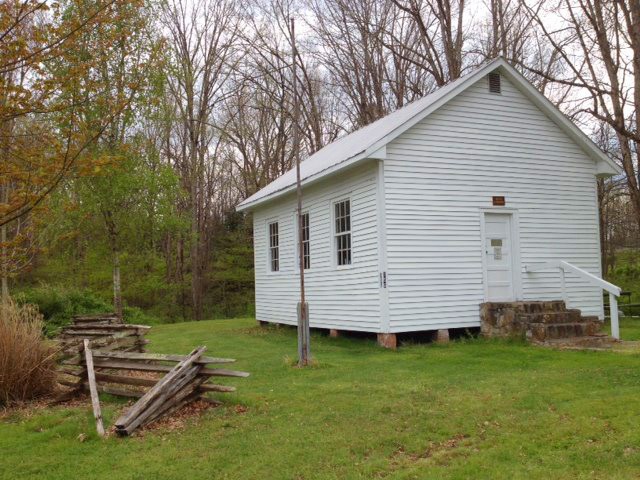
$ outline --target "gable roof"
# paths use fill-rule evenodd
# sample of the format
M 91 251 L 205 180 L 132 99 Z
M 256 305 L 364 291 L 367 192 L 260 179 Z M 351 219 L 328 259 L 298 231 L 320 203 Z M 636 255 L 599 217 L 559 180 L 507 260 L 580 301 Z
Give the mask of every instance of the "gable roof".
M 430 94 L 403 107 L 368 125 L 334 141 L 316 152 L 300 164 L 302 185 L 307 185 L 335 172 L 362 160 L 373 158 L 384 159 L 384 147 L 394 139 L 492 71 L 498 70 L 509 80 L 583 149 L 585 153 L 597 163 L 599 175 L 615 175 L 621 172 L 620 168 L 601 150 L 567 117 L 560 111 L 523 76 L 502 58 L 498 57 L 473 71 Z M 292 191 L 296 189 L 296 170 L 293 168 L 236 206 L 237 211 L 247 210 Z

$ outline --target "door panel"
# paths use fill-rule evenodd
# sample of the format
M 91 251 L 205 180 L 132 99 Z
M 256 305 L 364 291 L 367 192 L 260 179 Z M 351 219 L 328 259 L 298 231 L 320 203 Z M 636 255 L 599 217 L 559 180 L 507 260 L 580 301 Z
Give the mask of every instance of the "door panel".
M 511 215 L 503 214 L 485 213 L 484 222 L 483 249 L 485 257 L 485 276 L 487 296 L 487 301 L 515 301 L 513 274 L 513 244 L 511 222 Z

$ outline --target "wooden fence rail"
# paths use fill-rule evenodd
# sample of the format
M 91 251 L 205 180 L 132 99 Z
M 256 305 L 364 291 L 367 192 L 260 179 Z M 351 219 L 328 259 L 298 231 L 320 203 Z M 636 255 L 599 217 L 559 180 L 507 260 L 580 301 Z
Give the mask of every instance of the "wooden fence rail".
M 248 372 L 212 367 L 232 363 L 235 359 L 203 356 L 207 347 L 198 347 L 188 355 L 148 353 L 143 350 L 148 341 L 143 338 L 151 326 L 122 324 L 115 315 L 102 314 L 103 315 L 74 317 L 73 324 L 64 328 L 58 339 L 63 355 L 58 369 L 59 383 L 70 388 L 59 400 L 63 400 L 83 391 L 90 391 L 97 420 L 100 416 L 97 392 L 140 399 L 116 423 L 116 431 L 122 435 L 129 435 L 136 429 L 172 412 L 197 399 L 203 399 L 214 403 L 218 402 L 205 396 L 209 392 L 235 392 L 235 387 L 210 383 L 212 377 L 248 377 Z

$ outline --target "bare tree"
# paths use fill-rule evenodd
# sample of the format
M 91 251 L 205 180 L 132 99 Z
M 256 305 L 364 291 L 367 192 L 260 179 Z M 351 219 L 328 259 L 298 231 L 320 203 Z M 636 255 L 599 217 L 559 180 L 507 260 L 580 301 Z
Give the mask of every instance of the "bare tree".
M 167 0 L 162 5 L 162 22 L 168 32 L 171 58 L 169 81 L 169 89 L 175 105 L 176 119 L 167 152 L 181 176 L 184 188 L 188 195 L 187 209 L 191 224 L 190 253 L 192 306 L 194 319 L 201 319 L 203 312 L 203 278 L 206 261 L 207 231 L 211 222 L 216 156 L 220 149 L 220 139 L 217 124 L 219 109 L 228 93 L 226 89 L 228 80 L 237 62 L 237 41 L 240 28 L 238 4 L 232 0 Z
M 388 113 L 389 109 L 385 92 L 386 76 L 386 58 L 388 54 L 383 41 L 383 37 L 390 12 L 390 3 L 386 1 L 370 0 L 332 0 L 328 1 L 310 0 L 309 7 L 314 14 L 309 26 L 314 32 L 322 44 L 322 48 L 316 49 L 315 54 L 330 74 L 329 80 L 336 91 L 342 93 L 343 112 L 345 116 L 354 127 L 361 127 L 374 121 Z
M 584 100 L 580 98 L 575 102 L 574 115 L 585 114 L 593 121 L 604 123 L 613 129 L 620 154 L 620 162 L 625 173 L 628 194 L 635 211 L 636 222 L 640 225 L 640 148 L 640 137 L 638 133 L 640 118 L 640 27 L 640 3 L 635 1 L 563 0 L 551 13 L 544 3 L 524 4 L 530 17 L 550 43 L 564 67 L 565 75 L 559 75 L 529 66 L 530 71 L 552 82 L 569 87 L 574 91 L 583 93 Z
M 465 11 L 466 5 L 465 0 L 438 0 L 434 1 L 418 0 L 392 0 L 394 5 L 405 14 L 417 33 L 417 42 L 406 57 L 416 65 L 426 70 L 434 80 L 436 86 L 440 87 L 461 76 L 465 67 Z

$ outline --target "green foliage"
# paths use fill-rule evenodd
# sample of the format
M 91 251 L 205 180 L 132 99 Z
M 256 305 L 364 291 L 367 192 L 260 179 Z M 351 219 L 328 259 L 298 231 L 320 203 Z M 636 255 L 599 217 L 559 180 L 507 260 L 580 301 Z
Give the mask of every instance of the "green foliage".
M 159 319 L 156 317 L 147 313 L 146 311 L 140 308 L 136 307 L 128 306 L 124 306 L 123 313 L 124 321 L 129 324 L 144 325 L 151 325 L 159 323 Z
M 213 247 L 213 258 L 212 271 L 208 280 L 207 301 L 206 310 L 210 318 L 225 318 L 243 316 L 252 316 L 254 312 L 254 284 L 253 251 L 250 233 L 238 221 L 238 216 L 231 216 L 225 227 L 225 231 L 218 235 Z
M 188 353 L 196 345 L 207 345 L 209 355 L 239 359 L 232 367 L 252 373 L 247 379 L 225 378 L 222 383 L 237 386 L 237 393 L 214 395 L 225 403 L 185 422 L 186 428 L 176 431 L 167 427 L 128 439 L 97 437 L 90 401 L 80 406 L 39 409 L 29 415 L 9 414 L 0 424 L 0 450 L 7 453 L 0 464 L 0 478 L 93 479 L 282 479 L 624 479 L 637 478 L 640 455 L 640 435 L 636 420 L 640 414 L 640 356 L 619 353 L 559 351 L 497 341 L 469 340 L 442 345 L 410 345 L 395 352 L 382 350 L 373 341 L 312 335 L 312 348 L 319 368 L 296 369 L 283 361 L 296 355 L 295 328 L 260 329 L 252 319 L 208 321 L 156 326 L 148 334 L 152 351 L 167 353 Z M 106 426 L 110 426 L 126 406 L 104 395 L 101 403 Z M 626 322 L 622 322 L 622 336 L 627 339 Z
M 621 278 L 625 280 L 636 280 L 640 279 L 640 263 L 638 264 L 625 264 L 618 266 L 614 269 L 614 274 L 612 274 L 618 278 Z
M 636 249 L 624 249 L 616 252 L 616 265 L 612 272 L 608 277 L 607 280 L 622 288 L 623 291 L 632 291 L 631 304 L 640 304 L 640 252 Z M 640 308 L 636 307 L 625 307 L 626 296 L 619 303 L 621 310 L 627 315 L 640 315 Z
M 71 289 L 58 286 L 46 285 L 25 288 L 18 292 L 15 297 L 17 302 L 21 304 L 36 304 L 43 315 L 45 323 L 45 333 L 49 336 L 55 335 L 61 327 L 69 323 L 73 315 L 80 314 L 103 313 L 113 311 L 112 305 L 87 290 Z
M 15 296 L 18 304 L 36 304 L 44 317 L 46 335 L 50 337 L 58 333 L 61 327 L 69 324 L 73 315 L 82 314 L 105 313 L 114 311 L 110 302 L 88 290 L 43 284 L 38 286 L 23 287 Z M 139 308 L 131 306 L 124 306 L 124 322 L 135 324 L 158 324 L 158 319 Z

